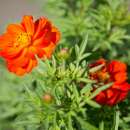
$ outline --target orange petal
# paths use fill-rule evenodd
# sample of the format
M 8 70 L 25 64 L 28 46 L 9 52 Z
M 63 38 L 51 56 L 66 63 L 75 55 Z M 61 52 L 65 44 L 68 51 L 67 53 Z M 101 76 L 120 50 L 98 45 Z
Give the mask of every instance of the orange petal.
M 21 76 L 22 76 L 26 73 L 25 69 L 19 68 L 17 68 L 16 73 L 16 75 Z
M 125 72 L 121 72 L 117 73 L 113 76 L 117 84 L 118 83 L 122 83 L 126 81 L 127 79 L 127 73 Z
M 20 56 L 14 59 L 9 60 L 7 61 L 11 63 L 9 64 L 12 64 L 17 67 L 17 66 L 21 66 L 23 62 L 24 62 L 27 57 L 26 56 L 27 52 L 27 48 L 25 48 L 20 55 Z
M 0 48 L 2 49 L 6 47 L 14 45 L 13 44 L 13 37 L 15 36 L 8 33 L 6 33 L 1 36 L 0 37 Z
M 26 31 L 29 35 L 33 35 L 34 33 L 34 26 L 33 17 L 31 16 L 24 16 L 22 21 L 22 25 L 23 25 Z
M 38 63 L 37 60 L 33 60 L 33 67 L 37 66 Z
M 27 72 L 30 72 L 32 70 L 33 66 L 33 62 L 34 61 L 30 60 L 28 65 L 26 69 Z
M 44 40 L 43 42 L 44 37 L 40 37 L 39 39 L 36 39 L 33 43 L 34 46 L 38 46 L 42 44 L 44 44 Z
M 7 29 L 8 33 L 17 33 L 24 32 L 25 31 L 23 27 L 21 25 L 15 24 L 12 24 L 8 25 Z
M 52 43 L 48 46 L 49 47 L 43 48 L 43 49 L 45 53 L 45 57 L 50 58 L 52 53 L 54 50 L 56 45 Z
M 124 72 L 128 69 L 127 68 L 126 64 L 119 61 L 112 61 L 110 62 L 108 67 L 109 71 L 113 73 L 121 71 L 120 72 L 122 71 Z
M 15 49 L 17 48 L 5 48 L 2 52 L 1 50 L 1 55 L 7 59 L 8 60 L 9 60 L 15 57 L 16 59 L 18 57 L 21 52 L 22 49 L 20 48 Z

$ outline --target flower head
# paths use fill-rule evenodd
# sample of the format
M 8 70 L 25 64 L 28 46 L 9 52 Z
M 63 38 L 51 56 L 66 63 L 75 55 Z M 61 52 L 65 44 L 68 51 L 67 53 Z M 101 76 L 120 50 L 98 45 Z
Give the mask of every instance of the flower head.
M 34 21 L 32 16 L 24 16 L 22 21 L 21 24 L 12 24 L 8 25 L 6 32 L 2 35 L 0 37 L 0 54 L 5 60 L 7 64 L 8 70 L 15 73 L 18 75 L 23 75 L 26 73 L 30 72 L 37 64 L 36 56 L 40 58 L 50 58 L 50 57 L 56 46 L 60 38 L 60 34 L 57 28 L 53 26 L 51 22 L 47 19 L 43 17 L 39 18 L 38 20 Z
M 99 103 L 99 104 L 112 106 L 116 104 L 125 99 L 130 89 L 130 84 L 128 84 L 126 80 L 127 80 L 127 69 L 126 64 L 123 63 L 119 61 L 113 61 L 109 62 L 103 59 L 101 59 L 90 65 L 90 67 L 94 67 L 103 64 L 105 65 L 99 70 L 93 73 L 90 73 L 90 76 L 91 78 L 103 83 L 106 84 L 110 82 L 113 82 L 113 85 L 109 88 L 101 92 L 95 97 L 95 101 Z

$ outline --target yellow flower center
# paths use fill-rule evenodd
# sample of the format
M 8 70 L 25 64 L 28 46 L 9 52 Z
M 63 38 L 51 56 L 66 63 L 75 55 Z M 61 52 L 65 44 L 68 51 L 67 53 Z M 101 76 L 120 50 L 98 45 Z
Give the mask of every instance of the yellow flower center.
M 15 46 L 16 47 L 20 45 L 27 46 L 29 45 L 31 41 L 31 36 L 30 38 L 29 34 L 25 33 L 21 33 L 17 34 L 15 41 L 14 47 Z
M 108 72 L 104 72 L 100 71 L 97 73 L 100 81 L 104 82 L 108 80 L 109 80 L 110 76 Z

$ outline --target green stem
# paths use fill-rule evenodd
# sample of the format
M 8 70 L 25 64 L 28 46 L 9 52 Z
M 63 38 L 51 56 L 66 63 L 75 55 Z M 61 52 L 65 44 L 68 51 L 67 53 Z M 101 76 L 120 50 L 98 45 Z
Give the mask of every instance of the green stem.
M 101 121 L 99 125 L 99 130 L 104 130 L 104 121 Z
M 69 130 L 73 130 L 72 120 L 71 115 L 70 113 L 68 116 L 68 126 Z
M 118 130 L 119 124 L 119 119 L 120 113 L 118 109 L 118 106 L 116 106 L 116 108 L 114 116 L 114 129 L 112 130 Z

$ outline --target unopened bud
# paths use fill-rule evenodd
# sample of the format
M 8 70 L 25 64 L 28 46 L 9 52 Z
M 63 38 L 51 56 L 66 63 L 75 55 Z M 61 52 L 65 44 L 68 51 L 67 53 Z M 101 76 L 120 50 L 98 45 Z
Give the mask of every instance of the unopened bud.
M 59 59 L 67 59 L 69 56 L 69 49 L 68 48 L 64 48 L 60 50 L 60 51 L 57 55 Z
M 43 99 L 44 102 L 48 104 L 52 103 L 54 98 L 53 97 L 51 94 L 47 93 L 48 94 L 44 94 Z

